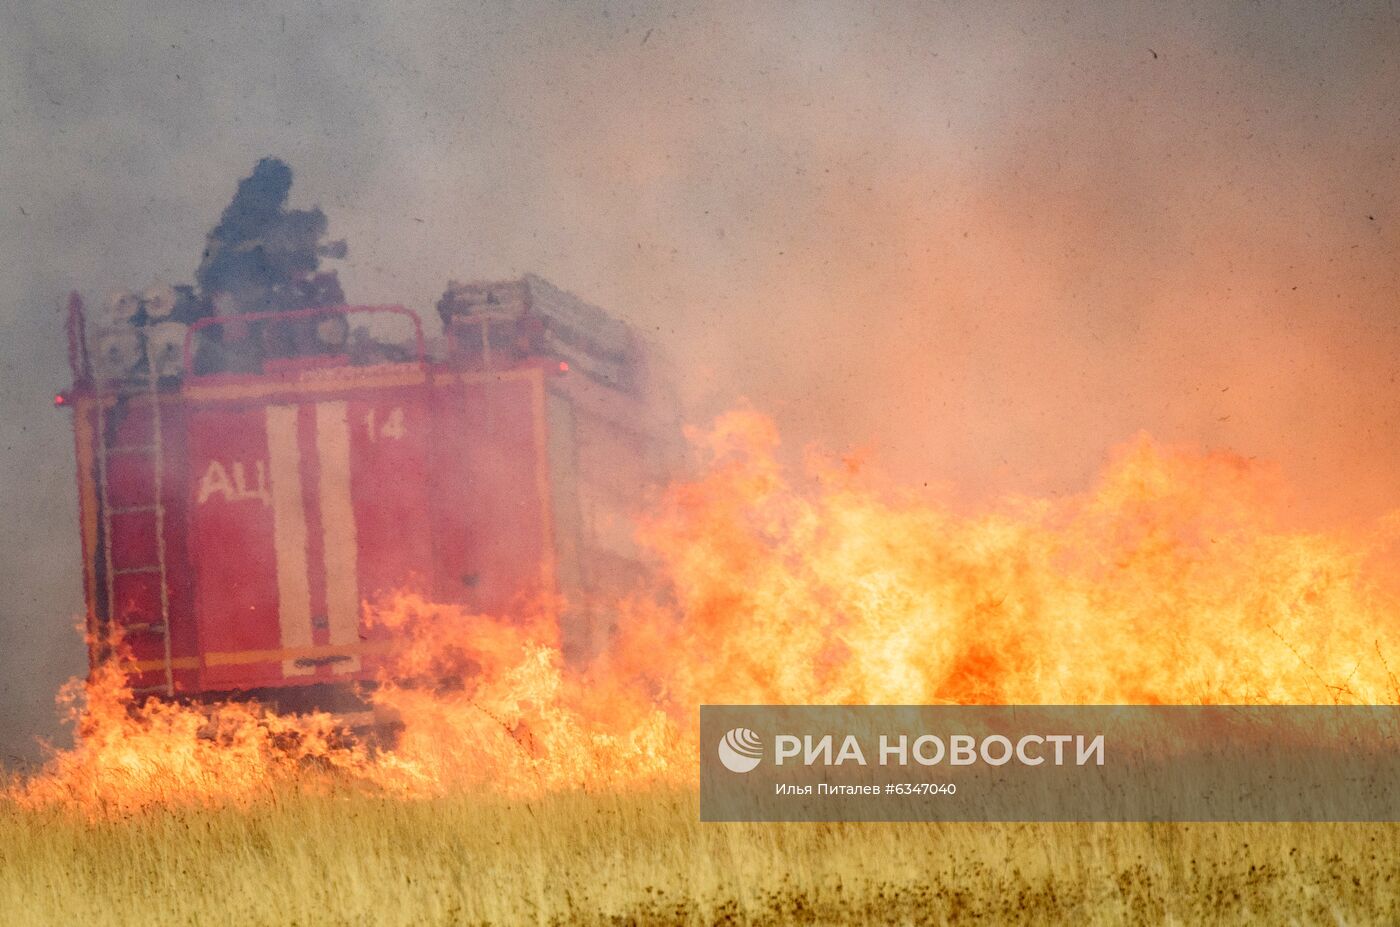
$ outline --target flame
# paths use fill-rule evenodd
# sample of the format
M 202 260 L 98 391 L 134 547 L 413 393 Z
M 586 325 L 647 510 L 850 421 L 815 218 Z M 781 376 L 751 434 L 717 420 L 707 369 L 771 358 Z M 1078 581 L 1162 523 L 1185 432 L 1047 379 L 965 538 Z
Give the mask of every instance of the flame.
M 267 798 L 283 781 L 309 782 L 303 773 L 309 763 L 319 763 L 327 770 L 361 770 L 366 764 L 367 748 L 347 741 L 328 714 L 283 717 L 247 703 L 224 703 L 203 710 L 153 699 L 137 701 L 115 659 L 96 668 L 88 680 L 68 682 L 58 698 L 75 726 L 76 747 L 55 753 L 40 774 L 12 785 L 9 796 L 24 806 L 73 806 L 95 815 L 122 814 L 150 805 L 200 803 L 212 799 L 237 803 Z
M 760 413 L 741 408 L 690 434 L 705 462 L 702 478 L 674 486 L 637 532 L 656 562 L 661 590 L 615 603 L 618 630 L 609 649 L 587 666 L 573 666 L 562 656 L 552 602 L 520 616 L 481 616 L 404 593 L 367 606 L 367 621 L 393 629 L 402 647 L 373 698 L 377 709 L 403 726 L 393 746 L 378 749 L 344 736 L 330 716 L 281 716 L 249 703 L 196 707 L 134 699 L 113 664 L 63 694 L 79 734 L 74 748 L 55 753 L 40 773 L 10 785 L 10 798 L 27 805 L 70 806 L 94 815 L 126 813 L 154 804 L 263 801 L 283 787 L 367 790 L 411 798 L 470 788 L 515 796 L 570 789 L 619 789 L 693 781 L 699 703 L 1391 703 L 1399 700 L 1396 595 L 1385 562 L 1400 521 L 1390 514 L 1368 538 L 1283 528 L 1278 482 L 1269 468 L 1234 455 L 1165 447 L 1142 435 L 1116 450 L 1091 492 L 1060 499 L 1011 498 L 987 511 L 965 514 L 909 489 L 882 489 L 863 462 L 810 455 L 804 473 L 793 475 L 779 463 L 777 429 Z
M 1313 703 L 1393 701 L 1399 693 L 1386 660 L 1395 652 L 1397 602 L 1382 580 L 1384 533 L 1366 540 L 1279 528 L 1278 489 L 1271 471 L 1235 455 L 1166 448 L 1142 435 L 1117 450 L 1092 492 L 1065 500 L 1011 499 L 994 512 L 965 516 L 906 492 L 883 495 L 870 489 L 858 461 L 842 467 L 815 461 L 812 491 L 797 491 L 774 460 L 778 437 L 768 421 L 753 413 L 734 413 L 702 437 L 713 464 L 706 479 L 674 489 L 665 512 L 643 529 L 679 596 L 681 622 L 637 624 L 640 632 L 667 631 L 643 652 L 677 654 L 671 685 L 684 701 L 900 703 Z

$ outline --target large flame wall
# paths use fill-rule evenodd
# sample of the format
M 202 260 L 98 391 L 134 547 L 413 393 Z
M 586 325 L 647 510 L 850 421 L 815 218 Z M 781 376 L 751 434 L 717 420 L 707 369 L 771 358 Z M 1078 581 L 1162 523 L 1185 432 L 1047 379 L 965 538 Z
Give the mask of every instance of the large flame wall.
M 511 616 L 479 616 L 403 594 L 369 605 L 368 620 L 394 628 L 403 641 L 394 676 L 374 695 L 379 708 L 404 724 L 392 750 L 346 740 L 329 717 L 280 717 L 244 704 L 197 710 L 155 702 L 136 705 L 112 668 L 66 692 L 80 737 L 75 749 L 55 753 L 41 773 L 11 785 L 11 795 L 26 804 L 73 806 L 94 814 L 129 811 L 153 803 L 262 800 L 284 786 L 367 789 L 414 797 L 470 787 L 507 795 L 690 782 L 694 776 L 696 707 L 702 703 L 1374 703 L 1400 700 L 1397 601 L 1387 568 L 1393 518 L 1366 535 L 1303 533 L 1279 526 L 1277 481 L 1269 467 L 1231 455 L 1165 447 L 1142 435 L 1119 447 L 1091 491 L 1067 498 L 1010 498 L 982 512 L 962 513 L 922 489 L 885 487 L 861 460 L 809 456 L 805 472 L 791 473 L 777 461 L 777 428 L 756 411 L 740 408 L 691 436 L 705 465 L 701 478 L 671 487 L 663 506 L 640 523 L 639 536 L 658 563 L 658 586 L 618 603 L 614 644 L 589 667 L 565 664 L 548 602 Z

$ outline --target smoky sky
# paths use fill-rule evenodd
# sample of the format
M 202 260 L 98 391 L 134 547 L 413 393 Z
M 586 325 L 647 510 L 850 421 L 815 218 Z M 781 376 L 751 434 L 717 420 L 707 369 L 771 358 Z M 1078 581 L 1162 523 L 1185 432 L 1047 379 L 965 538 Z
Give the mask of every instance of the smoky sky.
M 83 666 L 71 625 L 82 608 L 70 424 L 49 402 L 67 378 L 58 305 L 71 287 L 96 300 L 110 287 L 192 282 L 206 233 L 259 158 L 279 156 L 296 170 L 291 206 L 323 209 L 350 256 L 335 265 L 352 301 L 405 304 L 428 316 L 447 279 L 508 277 L 532 270 L 638 324 L 673 357 L 692 419 L 700 420 L 742 396 L 777 417 L 789 447 L 869 448 L 894 477 L 972 501 L 1006 491 L 1057 494 L 1084 489 L 1113 445 L 1141 432 L 1275 462 L 1300 517 L 1364 521 L 1400 505 L 1400 153 L 1400 18 L 1391 4 L 460 4 L 422 0 L 370 3 L 18 2 L 0 12 L 0 319 L 0 483 L 10 510 L 0 554 L 0 748 L 27 757 L 29 733 L 49 727 L 55 683 Z

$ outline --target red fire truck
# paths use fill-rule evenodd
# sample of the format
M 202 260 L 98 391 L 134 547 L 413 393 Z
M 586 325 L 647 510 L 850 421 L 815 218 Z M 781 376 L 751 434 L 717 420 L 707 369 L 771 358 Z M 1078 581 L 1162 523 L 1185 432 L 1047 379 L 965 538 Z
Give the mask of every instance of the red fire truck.
M 93 662 L 106 658 L 104 643 L 118 630 L 130 653 L 125 668 L 135 691 L 179 698 L 253 696 L 291 708 L 350 710 L 357 685 L 372 682 L 392 641 L 362 621 L 363 603 L 391 590 L 410 590 L 484 614 L 507 615 L 543 592 L 564 602 L 560 628 L 567 655 L 581 659 L 604 643 L 612 620 L 603 605 L 644 575 L 645 565 L 631 542 L 630 516 L 664 485 L 678 462 L 677 416 L 635 331 L 536 276 L 513 281 L 451 285 L 440 305 L 442 336 L 427 339 L 419 316 L 401 307 L 349 306 L 207 317 L 186 326 L 139 316 L 94 327 L 76 294 L 69 301 L 69 336 L 74 385 L 55 400 L 73 411 L 89 637 Z

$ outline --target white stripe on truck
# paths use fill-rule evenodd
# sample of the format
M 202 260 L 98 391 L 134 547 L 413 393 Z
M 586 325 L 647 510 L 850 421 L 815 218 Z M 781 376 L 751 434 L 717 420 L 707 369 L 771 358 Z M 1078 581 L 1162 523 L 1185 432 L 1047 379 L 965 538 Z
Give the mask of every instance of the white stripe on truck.
M 313 644 L 307 550 L 307 532 L 301 483 L 298 431 L 298 410 L 297 406 L 271 405 L 266 408 L 266 426 L 274 524 L 273 528 L 278 596 L 278 614 L 282 648 L 309 647 Z M 313 667 L 296 665 L 295 660 L 283 660 L 283 675 L 301 675 L 313 672 Z
M 350 432 L 345 401 L 320 402 L 316 406 L 317 449 L 319 462 L 319 497 L 323 541 L 329 644 L 334 645 L 358 644 L 360 609 L 357 564 L 357 530 L 351 493 Z M 357 672 L 360 668 L 359 656 L 353 656 L 348 660 L 332 663 L 335 672 Z

